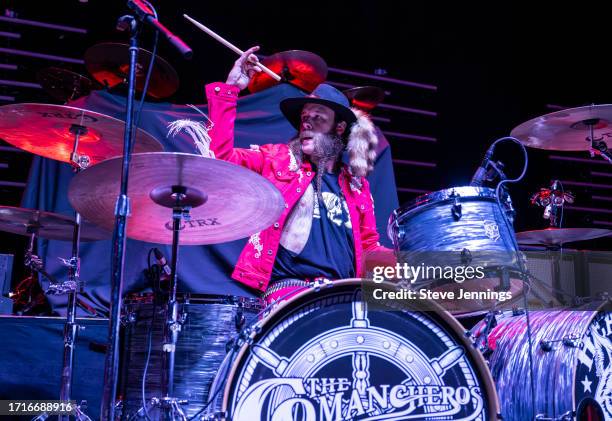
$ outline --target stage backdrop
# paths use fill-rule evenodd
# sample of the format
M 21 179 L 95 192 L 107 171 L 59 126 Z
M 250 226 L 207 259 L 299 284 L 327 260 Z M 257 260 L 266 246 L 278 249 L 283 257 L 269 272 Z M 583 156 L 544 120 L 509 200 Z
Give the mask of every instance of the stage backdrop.
M 246 242 L 246 238 L 232 242 L 208 246 L 181 246 L 179 261 L 179 290 L 185 292 L 255 296 L 255 292 L 232 280 L 229 276 L 242 248 Z M 236 147 L 248 147 L 252 144 L 280 143 L 285 142 L 295 135 L 295 131 L 284 118 L 279 109 L 279 102 L 285 98 L 304 95 L 301 91 L 287 84 L 282 84 L 259 93 L 241 97 L 238 104 L 238 115 L 236 123 Z M 74 212 L 67 198 L 69 182 L 74 175 L 70 165 L 38 157 L 34 158 L 22 206 L 70 215 Z M 102 315 L 106 315 L 110 293 L 110 256 L 111 244 L 110 240 L 81 244 L 81 278 L 85 284 L 84 299 Z M 167 151 L 198 153 L 190 137 L 183 133 L 171 138 L 167 138 L 167 125 L 174 120 L 187 118 L 199 121 L 205 121 L 204 117 L 190 107 L 166 103 L 154 103 L 146 102 L 144 106 L 139 126 L 157 138 Z M 379 154 L 374 172 L 369 176 L 376 209 L 377 223 L 382 243 L 389 245 L 385 232 L 388 218 L 392 210 L 398 206 L 398 202 L 389 144 L 378 130 L 380 136 L 378 150 Z M 147 265 L 147 253 L 153 247 L 158 247 L 170 260 L 170 247 L 127 239 L 124 292 L 137 292 L 149 290 L 149 286 L 143 272 Z M 104 91 L 97 91 L 70 104 L 124 120 L 125 110 L 125 97 Z M 40 240 L 39 245 L 39 255 L 43 258 L 48 272 L 59 279 L 65 279 L 67 271 L 60 263 L 59 257 L 68 258 L 71 250 L 69 242 Z M 63 313 L 66 297 L 50 297 L 54 310 Z M 200 109 L 206 113 L 206 105 L 201 105 Z M 80 310 L 78 314 L 87 315 Z

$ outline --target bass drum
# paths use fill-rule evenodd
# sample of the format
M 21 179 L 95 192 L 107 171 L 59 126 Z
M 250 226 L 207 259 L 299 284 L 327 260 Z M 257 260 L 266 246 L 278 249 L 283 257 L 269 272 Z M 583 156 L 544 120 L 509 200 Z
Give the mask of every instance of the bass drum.
M 525 315 L 507 312 L 497 316 L 492 329 L 485 339 L 489 363 L 500 400 L 503 420 L 520 421 L 535 418 L 539 419 L 603 421 L 612 419 L 612 306 L 608 303 L 599 304 L 597 310 L 581 310 L 529 311 L 529 317 L 532 335 L 535 396 L 536 409 L 532 405 L 529 357 L 529 345 Z M 482 337 L 485 320 L 473 328 L 476 338 Z
M 282 304 L 267 317 L 257 322 L 243 337 L 244 343 L 225 360 L 211 389 L 210 396 L 217 398 L 209 408 L 208 419 L 229 419 L 233 421 L 274 420 L 404 420 L 431 418 L 449 420 L 492 420 L 498 417 L 498 405 L 493 383 L 484 360 L 465 338 L 458 322 L 445 312 L 415 312 L 386 308 L 369 309 L 362 299 L 361 280 L 346 279 L 320 290 L 308 289 Z

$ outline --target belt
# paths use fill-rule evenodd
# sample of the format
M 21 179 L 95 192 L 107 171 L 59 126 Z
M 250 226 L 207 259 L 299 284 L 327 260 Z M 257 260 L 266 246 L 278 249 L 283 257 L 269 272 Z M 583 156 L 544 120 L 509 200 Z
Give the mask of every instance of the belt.
M 283 289 L 288 288 L 304 287 L 308 287 L 314 284 L 314 282 L 308 280 L 294 279 L 283 279 L 275 282 L 267 288 L 267 290 L 263 293 L 262 298 L 265 299 L 269 296 Z

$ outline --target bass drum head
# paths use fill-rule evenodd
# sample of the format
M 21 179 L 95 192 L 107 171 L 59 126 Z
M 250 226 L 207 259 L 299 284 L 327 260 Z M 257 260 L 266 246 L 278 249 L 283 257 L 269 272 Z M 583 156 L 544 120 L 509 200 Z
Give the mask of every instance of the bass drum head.
M 252 343 L 243 345 L 237 355 L 227 380 L 221 412 L 234 421 L 271 420 L 420 419 L 424 417 L 442 417 L 446 420 L 470 419 L 482 421 L 496 419 L 499 411 L 494 385 L 482 358 L 464 337 L 461 325 L 447 313 L 442 311 L 369 310 L 361 298 L 361 281 L 357 279 L 339 281 L 319 291 L 309 290 L 284 303 L 258 324 L 252 335 Z

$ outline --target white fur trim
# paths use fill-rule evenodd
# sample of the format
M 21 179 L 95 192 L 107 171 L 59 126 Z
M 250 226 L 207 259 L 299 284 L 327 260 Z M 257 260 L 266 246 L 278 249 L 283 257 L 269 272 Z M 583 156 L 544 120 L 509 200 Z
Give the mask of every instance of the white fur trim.
M 367 113 L 357 109 L 351 108 L 358 120 L 351 126 L 348 140 L 347 149 L 349 156 L 349 165 L 351 172 L 354 176 L 366 176 L 373 169 L 376 156 L 376 147 L 378 143 L 378 139 L 375 128 Z
M 167 127 L 168 131 L 167 137 L 174 137 L 180 132 L 184 130 L 192 139 L 200 154 L 204 157 L 211 158 L 215 158 L 214 152 L 210 148 L 211 139 L 208 133 L 211 127 L 207 126 L 200 122 L 187 119 L 182 119 L 171 122 Z

